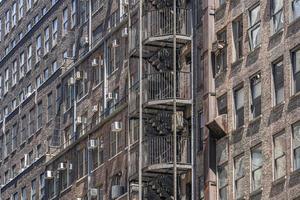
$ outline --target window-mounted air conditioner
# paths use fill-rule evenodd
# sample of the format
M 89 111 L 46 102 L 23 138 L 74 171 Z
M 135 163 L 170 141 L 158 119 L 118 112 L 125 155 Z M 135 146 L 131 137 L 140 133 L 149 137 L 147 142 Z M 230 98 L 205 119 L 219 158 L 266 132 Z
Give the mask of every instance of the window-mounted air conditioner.
M 48 169 L 45 173 L 45 179 L 53 179 L 54 177 L 53 171 L 49 170 Z
M 98 66 L 98 61 L 95 57 L 92 61 L 92 67 L 94 67 Z
M 113 98 L 113 94 L 111 93 L 107 93 L 106 97 L 108 100 L 112 100 Z
M 98 112 L 98 105 L 94 105 L 92 109 L 93 114 L 94 113 Z
M 115 38 L 112 42 L 112 47 L 113 47 L 115 48 L 119 46 L 118 42 Z
M 62 171 L 67 169 L 67 167 L 66 163 L 61 162 L 61 163 L 58 164 L 58 168 L 57 169 L 58 171 Z
M 68 80 L 68 84 L 69 86 L 74 85 L 75 82 L 73 77 L 72 77 Z
M 81 71 L 77 71 L 75 76 L 76 80 L 80 80 L 84 77 L 83 76 Z
M 111 126 L 111 130 L 114 132 L 120 132 L 122 129 L 122 123 L 118 121 L 116 121 L 112 123 Z
M 126 27 L 122 29 L 122 37 L 127 37 L 128 35 L 128 28 Z
M 97 148 L 98 144 L 98 141 L 95 139 L 90 139 L 88 143 L 88 147 L 89 149 L 93 149 Z

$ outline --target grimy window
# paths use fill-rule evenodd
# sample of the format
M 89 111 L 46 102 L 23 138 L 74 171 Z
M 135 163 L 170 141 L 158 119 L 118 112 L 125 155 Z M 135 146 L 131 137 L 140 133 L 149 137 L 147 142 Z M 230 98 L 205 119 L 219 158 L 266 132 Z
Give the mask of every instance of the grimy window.
M 274 151 L 273 149 L 274 161 L 274 180 L 275 180 L 284 176 L 285 176 L 286 172 L 286 167 L 285 169 L 286 163 L 286 158 L 285 154 L 286 148 L 286 143 L 285 139 L 286 137 L 284 133 L 278 133 L 280 134 L 276 134 L 273 138 L 273 145 Z
M 244 90 L 242 86 L 234 91 L 234 95 L 235 111 L 235 127 L 238 128 L 244 125 Z
M 274 91 L 274 104 L 276 105 L 280 103 L 284 100 L 284 73 L 283 64 L 281 60 L 280 62 L 274 63 L 272 67 L 273 71 L 273 79 L 274 85 L 273 83 Z
M 300 50 L 295 50 L 297 51 L 292 52 L 292 58 L 293 72 L 294 86 L 293 84 L 294 92 L 295 93 L 296 93 L 300 91 Z
M 294 170 L 300 169 L 300 122 L 296 122 L 292 127 L 293 129 L 292 142 L 293 156 L 294 164 Z
M 260 45 L 261 41 L 260 32 L 260 5 L 258 5 L 250 10 L 249 11 L 249 27 L 248 31 L 249 37 L 250 46 L 250 50 L 253 50 Z
M 232 24 L 233 32 L 234 43 L 233 54 L 233 62 L 239 60 L 243 55 L 243 20 L 242 22 L 243 18 L 241 17 L 237 18 L 239 19 L 234 20 Z
M 258 117 L 261 113 L 261 77 L 260 73 L 258 73 L 250 79 L 251 85 L 251 93 L 252 99 L 251 110 L 253 118 Z
M 234 158 L 234 184 L 235 198 L 238 199 L 243 197 L 244 193 L 244 177 L 245 173 L 244 168 L 244 156 L 242 155 L 240 155 Z
M 300 0 L 292 0 L 292 4 L 293 18 L 295 19 L 299 17 L 300 17 Z
M 283 0 L 272 0 L 271 10 L 273 25 L 273 32 L 275 33 L 281 29 L 283 28 L 283 22 L 284 18 L 283 11 Z
M 262 155 L 261 145 L 260 145 L 251 149 L 251 168 L 252 186 L 252 191 L 256 191 L 257 189 L 261 188 L 262 172 L 262 168 L 263 164 Z

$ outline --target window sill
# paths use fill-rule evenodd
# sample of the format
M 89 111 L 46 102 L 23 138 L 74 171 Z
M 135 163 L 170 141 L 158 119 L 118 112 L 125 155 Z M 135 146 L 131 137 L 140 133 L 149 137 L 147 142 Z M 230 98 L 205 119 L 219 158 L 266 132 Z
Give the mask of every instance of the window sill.
M 256 190 L 251 192 L 249 196 L 250 196 L 250 198 L 257 195 L 261 194 L 263 190 L 262 186 L 261 188 L 257 189 Z
M 88 95 L 88 93 L 86 94 L 76 101 L 76 104 L 78 104 L 82 102 Z
M 269 39 L 269 40 L 273 40 L 271 39 L 275 38 L 284 32 L 284 28 L 283 27 L 274 32 L 274 31 L 273 29 L 272 34 Z
M 76 185 L 77 185 L 84 181 L 88 176 L 87 174 L 85 175 L 84 175 L 80 178 L 77 180 L 76 181 Z
M 119 156 L 119 155 L 123 153 L 123 150 L 119 152 L 110 158 L 108 161 L 110 161 L 114 159 Z
M 100 85 L 103 85 L 101 84 L 105 81 L 102 81 L 96 85 L 92 88 L 93 91 L 97 89 Z
M 235 68 L 236 67 L 242 63 L 244 59 L 243 55 L 242 57 L 238 59 L 231 64 L 231 68 Z
M 91 171 L 91 173 L 93 173 L 104 166 L 104 162 Z
M 71 190 L 72 186 L 73 185 L 70 185 L 68 186 L 60 192 L 61 196 L 65 194 L 66 193 Z
M 298 169 L 297 169 L 291 172 L 290 176 L 299 176 L 300 174 L 300 168 Z
M 283 101 L 275 105 L 273 105 L 271 110 L 275 110 L 280 107 L 284 105 L 285 103 L 285 101 Z
M 275 180 L 273 180 L 272 185 L 273 186 L 280 184 L 285 182 L 287 177 L 286 178 L 286 174 L 285 176 L 278 178 Z
M 248 54 L 248 57 L 253 55 L 254 54 L 258 51 L 260 50 L 261 46 L 261 44 L 257 45 L 256 47 L 252 49 L 250 47 L 250 50 Z
M 251 118 L 250 122 L 249 120 L 249 124 L 251 124 L 255 122 L 260 120 L 262 118 L 262 114 L 260 114 L 260 115 L 254 118 Z

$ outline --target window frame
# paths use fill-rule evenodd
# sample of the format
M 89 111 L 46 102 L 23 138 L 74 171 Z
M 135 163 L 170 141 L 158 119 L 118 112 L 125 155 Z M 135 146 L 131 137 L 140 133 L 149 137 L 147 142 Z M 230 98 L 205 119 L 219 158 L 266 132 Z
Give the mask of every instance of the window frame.
M 259 3 L 254 5 L 248 9 L 248 31 L 249 43 L 250 51 L 254 51 L 256 48 L 260 47 L 261 43 L 261 38 L 260 36 L 259 40 L 257 44 L 252 43 L 254 42 L 252 35 L 253 32 L 258 29 L 258 31 L 257 35 L 260 35 L 261 31 L 261 5 Z M 252 24 L 251 12 L 257 8 L 258 6 L 259 8 L 259 20 Z

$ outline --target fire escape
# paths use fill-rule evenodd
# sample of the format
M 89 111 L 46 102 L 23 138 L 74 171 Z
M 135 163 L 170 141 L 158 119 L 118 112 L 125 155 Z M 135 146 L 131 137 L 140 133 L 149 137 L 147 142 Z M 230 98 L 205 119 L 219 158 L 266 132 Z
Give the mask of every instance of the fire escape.
M 135 127 L 130 126 L 130 134 L 136 135 L 137 139 L 131 139 L 129 147 L 129 170 L 130 192 L 131 199 L 192 199 L 192 150 L 193 146 L 192 116 L 192 64 L 191 57 L 192 53 L 191 12 L 186 2 L 182 0 L 157 1 L 151 0 L 147 0 L 138 3 L 134 6 L 139 7 L 139 12 L 130 12 L 129 17 L 129 47 L 129 74 L 130 78 L 129 101 L 129 124 L 139 124 Z

